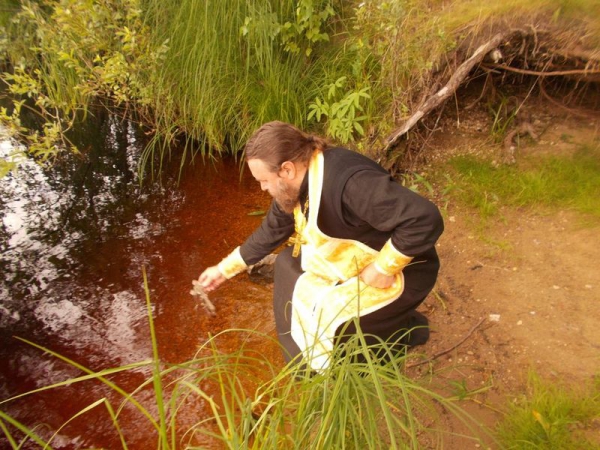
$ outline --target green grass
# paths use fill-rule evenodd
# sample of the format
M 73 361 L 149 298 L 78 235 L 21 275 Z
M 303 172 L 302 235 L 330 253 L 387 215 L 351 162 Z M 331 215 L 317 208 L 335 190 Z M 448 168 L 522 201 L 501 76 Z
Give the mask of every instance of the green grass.
M 176 366 L 164 367 L 160 360 L 144 361 L 126 366 L 94 372 L 41 346 L 30 344 L 82 370 L 86 375 L 49 386 L 0 402 L 3 406 L 17 399 L 42 391 L 98 379 L 122 398 L 120 402 L 104 397 L 92 402 L 44 439 L 36 432 L 37 426 L 22 424 L 0 410 L 0 428 L 11 442 L 30 441 L 52 448 L 53 438 L 67 425 L 97 407 L 105 407 L 120 438 L 120 448 L 128 448 L 128 433 L 120 424 L 120 417 L 128 405 L 132 406 L 142 414 L 136 423 L 147 431 L 149 442 L 156 438 L 156 444 L 148 447 L 158 449 L 203 448 L 208 444 L 230 449 L 253 448 L 325 449 L 330 448 L 359 449 L 395 448 L 399 449 L 443 448 L 444 440 L 452 434 L 443 427 L 450 416 L 466 425 L 470 435 L 463 437 L 466 442 L 479 443 L 487 432 L 462 410 L 458 403 L 428 389 L 425 381 L 409 379 L 403 372 L 404 358 L 396 358 L 385 365 L 374 356 L 375 350 L 387 351 L 384 345 L 367 348 L 361 335 L 346 346 L 344 356 L 337 354 L 331 367 L 320 374 L 309 373 L 294 365 L 278 369 L 256 350 L 251 350 L 244 345 L 233 353 L 222 353 L 218 347 L 219 335 L 208 341 L 200 350 L 197 357 Z M 132 392 L 126 392 L 110 380 L 112 374 L 151 366 L 153 375 Z M 178 425 L 190 404 L 204 405 L 205 416 L 185 429 Z M 155 391 L 155 405 L 143 404 L 136 398 L 149 388 Z M 257 333 L 247 330 L 229 330 L 224 333 L 236 333 L 245 341 L 257 338 Z M 357 355 L 364 357 L 364 362 L 351 361 Z M 493 441 L 488 432 L 486 441 Z M 267 341 L 269 336 L 259 336 Z
M 600 378 L 596 378 L 593 384 L 576 388 L 566 386 L 562 383 L 541 380 L 536 374 L 532 373 L 529 378 L 527 395 L 520 396 L 510 404 L 508 413 L 498 428 L 498 437 L 506 449 L 569 450 L 600 449 L 600 439 L 597 433 L 597 424 L 593 426 L 592 421 L 600 418 Z
M 17 441 L 13 427 L 25 434 L 27 439 L 52 448 L 53 437 L 66 425 L 97 406 L 106 407 L 120 436 L 122 448 L 127 448 L 127 431 L 120 428 L 119 419 L 126 404 L 133 404 L 146 418 L 139 425 L 158 435 L 156 448 L 165 449 L 188 448 L 215 442 L 229 449 L 252 448 L 260 449 L 273 448 L 321 449 L 330 448 L 363 449 L 396 448 L 421 448 L 421 442 L 434 442 L 441 446 L 449 433 L 441 427 L 442 410 L 469 425 L 472 435 L 463 438 L 474 443 L 481 442 L 476 436 L 485 434 L 472 418 L 468 417 L 457 404 L 429 390 L 417 381 L 411 380 L 404 375 L 401 362 L 383 365 L 374 359 L 365 363 L 351 363 L 349 359 L 338 360 L 332 369 L 320 374 L 309 375 L 298 369 L 286 368 L 279 373 L 269 362 L 255 352 L 245 349 L 229 354 L 220 353 L 213 339 L 201 350 L 207 354 L 162 371 L 129 394 L 107 380 L 105 376 L 151 364 L 147 362 L 94 373 L 31 392 L 23 395 L 94 379 L 100 380 L 122 395 L 123 401 L 115 406 L 106 398 L 100 398 L 75 415 L 45 441 L 31 428 L 17 422 L 0 410 L 0 427 L 11 440 Z M 178 415 L 194 398 L 204 401 L 208 408 L 208 415 L 187 429 L 177 428 Z M 151 415 L 148 408 L 135 400 L 136 395 L 154 384 L 159 418 Z M 72 361 L 65 360 L 84 370 L 88 371 Z M 265 379 L 265 374 L 273 375 L 272 379 Z M 243 330 L 227 332 L 252 333 Z M 38 347 L 58 357 L 52 351 Z M 168 383 L 164 380 L 176 378 Z
M 60 121 L 69 129 L 76 114 L 83 115 L 97 105 L 142 122 L 153 138 L 147 152 L 166 152 L 172 143 L 183 143 L 184 161 L 192 150 L 213 157 L 223 152 L 237 153 L 251 132 L 268 120 L 283 120 L 318 133 L 331 128 L 336 119 L 308 120 L 310 104 L 327 98 L 327 87 L 342 76 L 348 79 L 340 98 L 367 88 L 369 93 L 360 122 L 366 138 L 353 144 L 360 150 L 377 150 L 398 122 L 413 112 L 419 97 L 440 73 L 453 70 L 449 61 L 460 48 L 460 60 L 476 43 L 488 38 L 494 29 L 527 28 L 538 21 L 550 29 L 556 27 L 562 40 L 580 40 L 590 48 L 600 41 L 598 3 L 584 0 L 513 0 L 502 2 L 458 1 L 454 2 L 398 1 L 344 2 L 340 0 L 259 0 L 255 1 L 137 0 L 94 2 L 38 0 L 22 15 L 19 24 L 9 28 L 6 58 L 16 68 L 22 62 L 30 79 L 12 93 L 35 100 L 42 115 L 50 122 Z M 4 23 L 19 1 L 4 0 Z M 289 53 L 290 38 L 302 51 Z M 315 21 L 331 5 L 334 14 Z M 0 76 L 11 85 L 15 83 L 5 76 Z M 315 35 L 327 37 L 315 41 Z M 352 137 L 361 140 L 359 132 Z
M 571 156 L 532 156 L 522 160 L 516 165 L 494 165 L 490 161 L 468 156 L 458 156 L 449 161 L 448 170 L 455 186 L 450 195 L 462 202 L 477 209 L 483 218 L 487 218 L 497 216 L 502 205 L 535 209 L 541 206 L 552 210 L 565 209 L 574 210 L 590 218 L 594 222 L 600 221 L 600 151 L 598 144 L 590 144 L 582 147 Z
M 151 107 L 156 138 L 147 149 L 150 153 L 167 148 L 161 146 L 177 140 L 183 144 L 182 164 L 189 159 L 191 151 L 216 157 L 223 152 L 237 153 L 254 130 L 264 123 L 273 120 L 283 120 L 305 128 L 308 102 L 313 100 L 323 77 L 322 65 L 318 57 L 311 58 L 285 51 L 275 31 L 278 23 L 293 22 L 296 2 L 285 0 L 274 2 L 263 0 L 252 2 L 237 0 L 225 2 L 200 2 L 193 0 L 146 0 L 144 4 L 146 21 L 156 46 L 165 43 L 168 48 L 160 65 L 145 75 L 155 92 Z M 326 2 L 314 2 L 315 7 Z M 149 155 L 144 155 L 142 162 L 146 161 Z M 247 32 L 240 32 L 246 26 Z
M 319 449 L 442 448 L 447 436 L 457 437 L 444 427 L 450 417 L 463 424 L 470 434 L 462 437 L 468 443 L 494 442 L 493 437 L 463 411 L 455 399 L 446 398 L 429 388 L 427 380 L 410 378 L 403 373 L 407 356 L 394 354 L 385 343 L 369 346 L 360 332 L 335 351 L 330 366 L 320 373 L 309 372 L 298 364 L 278 368 L 257 349 L 250 348 L 247 343 L 259 339 L 265 343 L 274 338 L 249 330 L 228 330 L 208 340 L 193 359 L 180 364 L 168 365 L 160 360 L 153 324 L 147 281 L 144 276 L 153 357 L 149 360 L 95 372 L 68 358 L 32 342 L 23 341 L 81 370 L 83 375 L 0 401 L 0 407 L 4 408 L 12 402 L 40 392 L 92 381 L 100 381 L 115 394 L 93 400 L 56 430 L 21 423 L 0 409 L 0 428 L 14 449 L 36 442 L 42 448 L 52 448 L 54 438 L 66 426 L 95 408 L 106 408 L 123 449 L 128 448 L 129 437 L 127 427 L 121 425 L 121 414 L 137 409 L 139 417 L 133 424 L 147 432 L 149 447 L 163 450 L 212 447 L 235 449 Z M 128 393 L 113 380 L 116 374 L 145 368 L 153 374 Z M 220 338 L 232 332 L 241 343 L 236 351 L 226 354 L 219 349 Z M 199 420 L 189 425 L 190 413 Z M 185 427 L 179 423 L 188 420 Z
M 9 24 L 11 19 L 14 15 L 19 9 L 20 5 L 18 0 L 0 0 L 0 27 L 7 27 Z

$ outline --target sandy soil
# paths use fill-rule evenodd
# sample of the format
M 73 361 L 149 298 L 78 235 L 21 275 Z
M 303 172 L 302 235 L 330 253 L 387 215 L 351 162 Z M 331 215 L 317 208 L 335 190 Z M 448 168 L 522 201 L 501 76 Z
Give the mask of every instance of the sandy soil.
M 543 379 L 578 384 L 587 383 L 600 374 L 600 271 L 597 264 L 600 259 L 600 225 L 583 224 L 581 215 L 567 211 L 554 212 L 506 209 L 482 228 L 480 217 L 451 203 L 445 208 L 446 230 L 438 244 L 442 267 L 436 288 L 420 308 L 430 319 L 431 337 L 426 345 L 414 350 L 434 360 L 411 369 L 414 375 L 429 373 L 452 393 L 454 381 L 473 391 L 484 388 L 485 392 L 473 396 L 474 412 L 486 425 L 493 425 L 502 415 L 496 410 L 505 408 L 508 400 L 525 391 L 528 371 L 533 368 Z M 599 119 L 546 114 L 541 108 L 534 125 L 543 131 L 538 142 L 528 142 L 517 154 L 569 153 L 582 143 L 598 139 Z M 452 122 L 443 127 L 431 154 L 439 156 L 463 151 L 498 152 L 485 143 L 487 127 L 477 123 L 476 116 L 457 128 Z

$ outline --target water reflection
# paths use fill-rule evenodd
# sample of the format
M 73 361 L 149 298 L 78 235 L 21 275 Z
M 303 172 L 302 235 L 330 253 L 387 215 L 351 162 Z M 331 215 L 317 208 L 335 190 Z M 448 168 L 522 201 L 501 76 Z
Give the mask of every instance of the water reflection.
M 139 184 L 137 161 L 144 142 L 134 125 L 107 115 L 81 125 L 70 137 L 83 153 L 64 157 L 49 171 L 30 161 L 0 182 L 0 340 L 0 357 L 5 363 L 0 371 L 0 399 L 81 375 L 81 371 L 13 338 L 20 336 L 47 347 L 96 371 L 148 359 L 151 353 L 141 269 L 145 266 L 150 284 L 160 354 L 166 362 L 180 362 L 191 358 L 208 336 L 228 328 L 252 328 L 268 333 L 273 329 L 269 286 L 254 284 L 242 276 L 217 291 L 213 297 L 219 313 L 216 318 L 207 317 L 189 294 L 191 280 L 206 266 L 214 264 L 258 225 L 261 218 L 247 214 L 266 207 L 269 201 L 247 173 L 241 178 L 235 160 L 206 166 L 198 160 L 179 174 L 179 161 L 167 162 L 160 182 Z M 79 388 L 75 386 L 9 404 L 0 406 L 27 424 L 45 422 L 55 428 L 96 399 L 112 394 L 98 382 Z M 63 430 L 64 449 L 83 445 L 113 447 L 117 437 L 105 413 L 97 412 Z M 135 414 L 130 429 L 130 448 L 148 448 L 148 427 L 137 430 Z M 119 378 L 132 391 L 149 374 L 138 372 Z M 10 152 L 14 144 L 5 140 L 0 145 L 0 152 Z M 233 340 L 224 342 L 224 352 L 239 345 Z M 273 348 L 273 359 L 279 358 L 278 350 Z
M 177 191 L 171 190 L 168 197 L 161 195 L 166 191 L 157 186 L 145 188 L 142 195 L 137 178 L 136 160 L 140 145 L 131 124 L 119 124 L 116 118 L 109 116 L 97 126 L 83 125 L 72 138 L 79 146 L 87 149 L 81 156 L 69 155 L 48 171 L 31 161 L 25 162 L 19 171 L 8 176 L 0 182 L 3 214 L 2 219 L 1 260 L 4 276 L 1 281 L 3 290 L 10 290 L 12 296 L 19 298 L 44 291 L 50 283 L 64 276 L 74 275 L 72 270 L 94 246 L 116 235 L 126 238 L 130 231 L 132 240 L 160 233 L 160 227 L 151 225 L 160 221 L 160 217 L 143 216 L 140 212 L 160 194 L 160 201 L 178 203 Z M 1 152 L 10 152 L 11 142 L 2 141 Z
M 171 210 L 181 203 L 182 195 L 176 190 L 157 185 L 147 186 L 142 190 L 138 181 L 136 160 L 141 144 L 131 123 L 121 123 L 113 116 L 105 116 L 94 123 L 83 124 L 71 137 L 78 147 L 86 149 L 81 155 L 68 155 L 50 169 L 45 169 L 32 161 L 26 161 L 19 170 L 0 181 L 0 191 L 2 199 L 2 233 L 0 237 L 0 265 L 3 275 L 0 281 L 1 327 L 37 320 L 51 332 L 60 333 L 63 340 L 73 341 L 73 334 L 87 336 L 90 342 L 97 342 L 95 328 L 106 334 L 105 322 L 111 317 L 94 317 L 94 310 L 110 315 L 115 303 L 132 312 L 132 299 L 137 296 L 124 289 L 121 293 L 112 286 L 101 286 L 100 277 L 85 285 L 77 282 L 91 266 L 99 269 L 98 275 L 115 261 L 106 264 L 98 250 L 107 242 L 117 239 L 128 243 L 151 238 L 161 233 L 162 212 L 166 203 Z M 136 301 L 138 311 L 127 315 L 134 320 L 144 317 L 144 311 Z M 11 142 L 2 141 L 2 152 L 11 152 Z M 135 277 L 139 278 L 139 265 L 147 261 L 138 255 Z M 121 274 L 126 278 L 129 270 Z M 128 283 L 125 278 L 118 281 Z

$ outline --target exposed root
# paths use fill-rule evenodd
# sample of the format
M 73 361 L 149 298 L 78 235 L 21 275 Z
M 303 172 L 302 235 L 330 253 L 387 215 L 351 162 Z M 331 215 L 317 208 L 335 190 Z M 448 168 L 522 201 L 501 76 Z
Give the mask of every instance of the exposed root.
M 522 136 L 529 135 L 533 140 L 537 141 L 539 138 L 533 126 L 530 122 L 521 122 L 518 127 L 507 134 L 503 141 L 504 151 L 504 162 L 508 164 L 512 164 L 516 163 L 515 150 L 515 146 L 514 139 Z
M 399 127 L 385 139 L 381 147 L 374 150 L 371 156 L 391 171 L 400 167 L 405 169 L 414 155 L 415 146 L 425 145 L 436 126 L 425 127 L 425 118 L 430 125 L 439 120 L 428 116 L 435 110 L 443 111 L 443 107 L 459 88 L 475 78 L 484 75 L 486 79 L 481 92 L 477 99 L 466 106 L 467 111 L 491 96 L 494 97 L 499 86 L 510 84 L 530 83 L 532 77 L 540 88 L 540 93 L 551 102 L 573 114 L 587 116 L 560 104 L 548 94 L 543 85 L 543 80 L 562 78 L 576 85 L 571 88 L 570 99 L 582 99 L 585 87 L 600 83 L 600 51 L 582 49 L 579 41 L 574 40 L 573 34 L 528 25 L 521 28 L 497 33 L 481 45 L 461 63 L 455 62 L 465 52 L 463 48 L 448 56 L 446 68 L 430 75 L 429 89 L 421 90 L 419 102 L 409 117 L 401 122 Z M 508 162 L 514 162 L 515 140 L 522 136 L 528 136 L 535 140 L 540 137 L 529 120 L 524 120 L 503 139 L 503 145 Z M 412 156 L 408 149 L 413 148 Z M 570 100 L 565 96 L 563 102 Z
M 485 96 L 488 92 L 489 90 L 493 90 L 496 88 L 494 88 L 491 74 L 488 70 L 488 72 L 486 75 L 485 81 L 481 93 L 478 98 L 462 109 L 467 110 L 469 110 L 475 107 Z
M 543 79 L 539 84 L 541 95 L 547 100 L 555 106 L 559 108 L 564 110 L 570 114 L 573 115 L 586 118 L 593 117 L 595 113 L 591 112 L 583 112 L 569 107 L 553 98 L 548 94 L 544 86 Z
M 484 44 L 477 48 L 473 55 L 460 65 L 450 78 L 443 88 L 430 97 L 421 105 L 417 109 L 404 123 L 401 127 L 396 130 L 391 136 L 387 138 L 385 146 L 381 151 L 377 152 L 377 160 L 386 157 L 391 148 L 395 146 L 402 137 L 410 130 L 425 116 L 445 102 L 448 98 L 454 94 L 458 88 L 468 76 L 473 68 L 478 64 L 482 62 L 484 58 L 488 53 L 496 48 L 503 42 L 511 38 L 515 35 L 522 34 L 521 30 L 505 33 L 497 34 Z
M 541 77 L 560 76 L 580 75 L 587 76 L 598 74 L 600 74 L 600 69 L 596 69 L 590 70 L 586 69 L 574 70 L 552 71 L 537 71 L 517 68 L 502 64 L 486 64 L 482 66 L 497 69 L 505 70 L 521 74 L 537 76 Z

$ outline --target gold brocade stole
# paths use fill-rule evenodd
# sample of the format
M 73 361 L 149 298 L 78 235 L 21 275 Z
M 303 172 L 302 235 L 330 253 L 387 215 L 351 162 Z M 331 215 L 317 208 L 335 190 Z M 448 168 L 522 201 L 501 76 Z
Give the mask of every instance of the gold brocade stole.
M 301 263 L 304 272 L 299 278 L 295 286 L 292 299 L 292 310 L 291 333 L 292 337 L 301 350 L 305 361 L 315 370 L 322 370 L 328 366 L 336 331 L 339 326 L 353 318 L 371 313 L 389 304 L 403 293 L 404 279 L 402 273 L 396 275 L 396 281 L 391 287 L 384 289 L 375 288 L 367 285 L 360 281 L 358 275 L 366 266 L 375 260 L 378 252 L 358 241 L 330 237 L 321 232 L 316 224 L 320 204 L 323 181 L 323 153 L 317 150 L 312 156 L 309 166 L 309 195 L 311 214 L 307 220 L 298 204 L 294 212 L 297 230 L 301 230 L 299 238 L 302 246 Z

